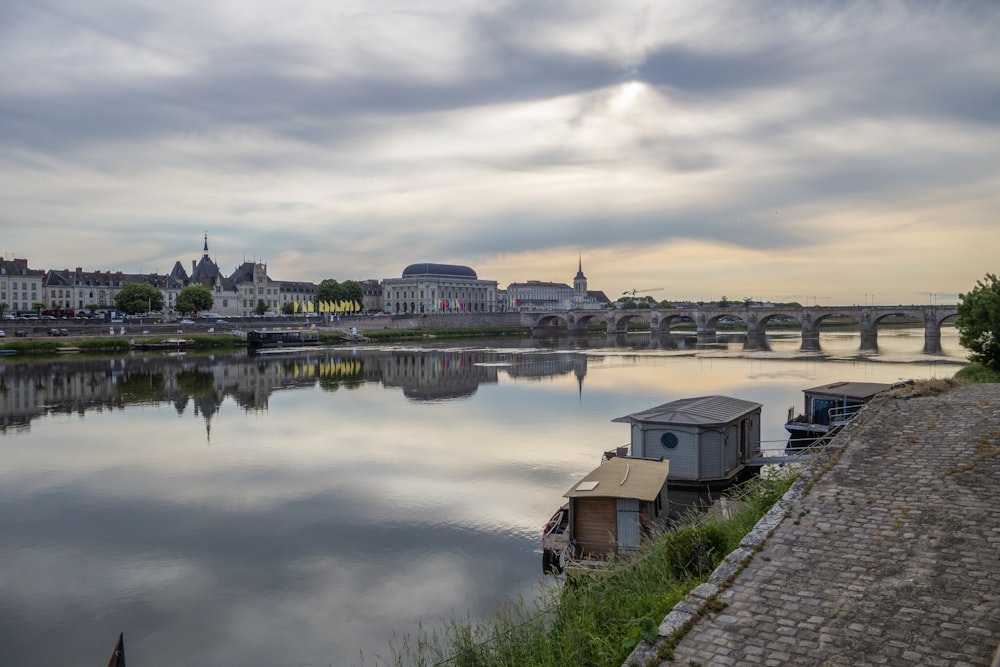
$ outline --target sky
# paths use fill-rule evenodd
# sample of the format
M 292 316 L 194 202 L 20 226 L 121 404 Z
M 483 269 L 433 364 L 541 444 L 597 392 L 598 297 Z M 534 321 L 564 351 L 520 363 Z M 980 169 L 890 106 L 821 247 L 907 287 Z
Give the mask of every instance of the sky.
M 27 258 L 32 268 L 169 272 L 177 260 L 189 270 L 208 236 L 210 255 L 227 275 L 245 260 L 263 261 L 274 280 L 398 278 L 407 265 L 419 262 L 459 263 L 500 284 L 536 280 L 570 283 L 581 261 L 590 287 L 615 298 L 627 290 L 671 300 L 757 299 L 825 305 L 951 303 L 988 273 L 1000 273 L 1000 4 L 993 2 L 869 2 L 518 0 L 283 0 L 8 0 L 0 5 L 0 223 L 2 256 Z

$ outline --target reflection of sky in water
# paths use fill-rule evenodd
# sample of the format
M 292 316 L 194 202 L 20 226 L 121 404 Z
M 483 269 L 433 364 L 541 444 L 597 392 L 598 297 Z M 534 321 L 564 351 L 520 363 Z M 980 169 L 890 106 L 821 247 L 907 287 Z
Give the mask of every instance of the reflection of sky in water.
M 435 399 L 433 388 L 408 399 L 402 389 L 421 380 L 419 356 L 411 374 L 327 391 L 314 382 L 294 383 L 268 393 L 265 407 L 247 410 L 225 397 L 210 418 L 165 402 L 37 417 L 26 431 L 0 435 L 0 628 L 0 664 L 98 664 L 107 658 L 117 632 L 125 631 L 128 658 L 145 667 L 182 664 L 233 665 L 352 664 L 386 654 L 392 631 L 413 632 L 418 621 L 485 613 L 507 595 L 532 594 L 540 578 L 539 529 L 573 481 L 597 464 L 602 451 L 628 441 L 628 428 L 610 419 L 681 397 L 720 393 L 764 403 L 763 439 L 781 439 L 787 408 L 800 407 L 802 388 L 836 380 L 894 381 L 901 378 L 951 375 L 958 366 L 919 355 L 922 336 L 881 334 L 878 359 L 857 357 L 857 336 L 822 340 L 825 352 L 852 357 L 835 363 L 794 355 L 798 339 L 772 341 L 771 352 L 742 356 L 730 348 L 695 354 L 693 350 L 610 349 L 598 340 L 586 349 L 585 367 L 566 347 L 562 372 L 546 375 L 531 349 L 464 360 L 465 368 L 480 368 L 487 379 L 454 399 Z

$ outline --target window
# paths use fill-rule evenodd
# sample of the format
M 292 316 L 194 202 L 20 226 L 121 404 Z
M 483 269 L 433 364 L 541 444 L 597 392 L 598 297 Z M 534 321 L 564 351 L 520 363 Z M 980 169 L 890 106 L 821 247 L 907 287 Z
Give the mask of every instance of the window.
M 677 435 L 671 432 L 666 432 L 661 436 L 660 441 L 662 446 L 667 449 L 672 449 L 676 448 L 679 442 Z

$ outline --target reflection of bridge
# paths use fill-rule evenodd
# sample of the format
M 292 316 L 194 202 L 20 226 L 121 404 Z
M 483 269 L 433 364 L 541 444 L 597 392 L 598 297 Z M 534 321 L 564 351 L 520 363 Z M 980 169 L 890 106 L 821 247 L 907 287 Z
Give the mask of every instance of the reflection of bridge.
M 822 306 L 788 307 L 750 306 L 735 304 L 728 307 L 710 306 L 688 309 L 584 310 L 522 312 L 522 323 L 536 333 L 562 330 L 581 334 L 589 327 L 604 323 L 609 334 L 625 333 L 630 323 L 648 325 L 652 333 L 667 334 L 674 324 L 695 324 L 699 342 L 714 342 L 716 331 L 720 323 L 745 325 L 747 337 L 746 350 L 766 349 L 766 325 L 795 322 L 799 325 L 802 339 L 801 351 L 819 351 L 820 324 L 826 319 L 851 320 L 861 328 L 861 351 L 877 351 L 878 324 L 887 318 L 900 317 L 922 322 L 924 327 L 924 354 L 937 354 L 941 352 L 940 332 L 943 322 L 958 315 L 955 305 L 867 306 Z

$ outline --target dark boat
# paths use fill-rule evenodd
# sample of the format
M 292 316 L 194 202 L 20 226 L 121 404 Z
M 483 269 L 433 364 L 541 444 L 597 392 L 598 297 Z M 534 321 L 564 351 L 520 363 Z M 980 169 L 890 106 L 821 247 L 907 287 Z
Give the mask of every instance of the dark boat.
M 108 667 L 126 667 L 124 647 L 123 633 L 120 633 L 118 640 L 106 666 Z
M 788 420 L 784 426 L 790 435 L 789 446 L 793 448 L 805 447 L 826 435 L 832 430 L 848 423 L 863 406 L 881 393 L 904 385 L 904 383 L 836 382 L 803 390 L 805 397 L 804 412 L 796 416 L 793 408 L 789 408 Z
M 247 341 L 248 349 L 252 351 L 264 349 L 291 348 L 317 346 L 319 342 L 319 337 L 315 330 L 297 329 L 268 329 L 266 330 L 255 330 L 247 332 Z

